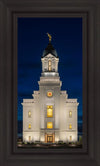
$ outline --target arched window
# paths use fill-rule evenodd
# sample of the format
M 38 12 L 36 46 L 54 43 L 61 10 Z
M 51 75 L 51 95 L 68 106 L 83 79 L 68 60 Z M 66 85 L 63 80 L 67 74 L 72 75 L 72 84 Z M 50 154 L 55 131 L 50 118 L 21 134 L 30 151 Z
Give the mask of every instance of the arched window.
M 28 128 L 31 129 L 31 124 L 30 125 L 29 123 Z
M 72 117 L 72 111 L 69 111 L 69 117 Z
M 52 66 L 51 60 L 49 60 L 48 63 L 48 70 L 51 71 L 52 69 L 51 64 Z
M 70 136 L 70 141 L 72 141 L 72 136 Z
M 29 136 L 29 143 L 31 140 L 31 136 Z
M 72 129 L 72 124 L 69 124 L 69 129 Z
M 31 117 L 31 111 L 28 112 L 28 117 Z

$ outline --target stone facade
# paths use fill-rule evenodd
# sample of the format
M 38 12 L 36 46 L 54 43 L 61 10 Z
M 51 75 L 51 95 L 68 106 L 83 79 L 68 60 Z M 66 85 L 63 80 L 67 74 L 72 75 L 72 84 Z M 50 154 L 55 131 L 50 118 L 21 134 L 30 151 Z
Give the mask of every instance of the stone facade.
M 38 81 L 39 87 L 39 91 L 34 91 L 33 95 L 32 93 L 33 99 L 23 99 L 23 104 L 22 102 L 23 108 L 23 141 L 26 142 L 32 142 L 39 141 L 45 143 L 54 143 L 59 141 L 68 142 L 76 142 L 78 138 L 77 114 L 77 110 L 78 104 L 77 99 L 68 99 L 68 95 L 66 91 L 61 91 L 61 87 L 62 83 L 59 76 L 58 69 L 58 65 L 59 59 L 57 55 L 56 51 L 53 47 L 49 41 L 49 43 L 47 47 L 44 51 L 43 55 L 41 59 L 42 63 L 42 71 L 40 79 L 39 83 Z

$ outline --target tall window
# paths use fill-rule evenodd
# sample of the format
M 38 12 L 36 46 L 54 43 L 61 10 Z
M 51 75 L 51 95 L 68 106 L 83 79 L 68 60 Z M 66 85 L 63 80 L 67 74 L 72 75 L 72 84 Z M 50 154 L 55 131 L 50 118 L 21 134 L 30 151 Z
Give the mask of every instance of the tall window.
M 47 128 L 49 129 L 53 128 L 53 123 L 51 122 L 47 122 Z
M 72 111 L 69 111 L 69 117 L 72 117 Z
M 69 129 L 72 129 L 72 124 L 69 124 Z
M 47 117 L 53 117 L 53 106 L 51 105 L 49 106 L 47 106 Z
M 31 136 L 29 136 L 29 143 L 31 140 Z
M 70 141 L 72 141 L 72 136 L 70 136 Z
M 28 117 L 31 117 L 31 111 L 28 112 Z
M 31 129 L 31 124 L 30 125 L 29 123 L 28 128 Z
M 51 71 L 51 60 L 49 60 L 48 63 L 48 70 Z

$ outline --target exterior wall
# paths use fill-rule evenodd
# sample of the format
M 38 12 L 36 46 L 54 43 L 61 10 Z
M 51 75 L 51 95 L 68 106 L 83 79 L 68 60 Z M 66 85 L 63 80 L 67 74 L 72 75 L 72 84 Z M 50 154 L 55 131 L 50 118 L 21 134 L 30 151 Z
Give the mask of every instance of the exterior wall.
M 66 100 L 67 96 L 66 91 L 61 91 L 60 100 L 60 132 L 67 129 L 67 118 L 66 113 L 67 115 L 66 108 Z
M 40 132 L 36 131 L 37 132 L 30 132 L 26 131 L 28 132 L 23 132 L 23 141 L 25 142 L 31 142 L 40 141 Z M 29 136 L 31 136 L 31 140 L 29 141 Z
M 31 136 L 31 140 L 33 140 L 33 136 L 32 135 L 34 128 L 34 104 L 30 103 L 24 103 L 23 106 L 23 141 L 27 141 L 25 142 L 29 141 L 29 136 Z M 31 111 L 31 117 L 28 117 L 28 112 Z M 28 125 L 31 124 L 31 129 L 28 128 Z
M 40 86 L 40 91 L 33 92 L 35 93 L 33 95 L 34 99 L 34 103 L 29 103 L 28 100 L 30 99 L 24 100 L 23 107 L 23 141 L 29 141 L 29 136 L 31 136 L 31 141 L 38 141 L 45 142 L 45 133 L 50 134 L 54 133 L 55 137 L 55 142 L 61 141 L 66 142 L 70 142 L 70 135 L 72 138 L 72 142 L 76 142 L 77 140 L 77 107 L 78 105 L 77 100 L 73 99 L 68 99 L 68 94 L 67 96 L 66 91 L 60 91 L 60 82 L 56 83 L 56 85 L 49 86 L 47 82 L 42 83 L 43 80 L 39 82 Z M 53 107 L 53 118 L 47 118 L 47 105 L 52 105 Z M 47 122 L 53 122 L 53 128 L 51 129 L 47 129 Z M 51 98 L 47 97 L 47 91 L 52 91 L 53 95 Z M 28 111 L 31 111 L 31 118 L 28 117 Z M 72 111 L 72 117 L 69 117 L 69 111 Z M 72 126 L 72 129 L 69 129 L 69 124 L 73 125 Z M 28 125 L 31 124 L 31 129 L 28 129 Z
M 77 142 L 78 136 L 76 135 L 78 135 L 77 131 L 68 131 L 67 134 L 67 142 Z M 72 138 L 72 140 L 70 140 L 70 135 Z
M 57 131 L 55 131 L 55 142 L 58 142 L 60 140 L 59 137 L 59 130 Z
M 60 88 L 61 84 L 59 78 L 57 77 L 56 79 L 55 77 L 51 78 L 41 77 L 39 82 L 40 94 L 40 107 L 41 111 L 40 116 L 40 124 L 41 134 L 40 139 L 41 141 L 45 141 L 45 133 L 48 134 L 53 134 L 54 136 L 55 141 L 58 141 L 59 139 L 58 133 L 55 134 L 56 130 L 59 129 L 59 115 L 60 109 L 59 111 L 60 92 Z M 47 105 L 52 105 L 53 107 L 53 116 L 52 118 L 48 118 L 47 115 Z M 51 129 L 47 129 L 47 122 L 52 122 L 53 124 L 53 128 Z M 49 98 L 47 95 L 48 90 L 49 91 L 51 91 L 53 95 L 53 96 Z M 49 80 L 53 79 L 52 80 L 52 81 Z
M 33 132 L 29 132 L 27 131 L 25 132 L 24 130 L 23 135 L 23 142 L 29 142 L 29 135 L 31 138 L 30 142 L 33 142 L 34 141 L 33 136 Z
M 53 78 L 51 83 L 50 84 L 49 79 L 51 80 L 51 78 L 46 79 L 47 78 L 42 79 L 44 78 L 40 78 L 39 86 L 40 90 L 40 106 L 41 112 L 40 116 L 41 128 L 44 129 L 42 128 L 46 129 L 46 124 L 48 120 L 53 122 L 53 130 L 56 126 L 57 129 L 58 125 L 59 124 L 57 124 L 59 120 L 58 121 L 59 117 L 57 116 L 59 116 L 59 112 L 56 111 L 59 111 L 59 103 L 60 87 L 60 82 L 58 78 L 56 83 L 55 80 L 55 78 Z M 53 118 L 48 118 L 46 117 L 47 105 L 53 105 Z M 53 95 L 51 98 L 47 97 L 47 93 L 48 91 L 52 91 Z
M 66 91 L 61 91 L 60 102 L 60 136 L 59 138 L 61 141 L 68 142 L 70 141 L 70 136 L 72 137 L 72 141 L 75 142 L 77 141 L 77 108 L 78 104 L 76 99 L 68 99 L 68 94 L 67 96 Z M 72 117 L 69 116 L 69 112 L 71 111 L 72 113 Z M 72 129 L 69 128 L 70 123 L 72 125 Z
M 40 115 L 39 102 L 38 97 L 39 99 L 39 93 L 34 92 L 36 93 L 33 94 L 34 98 L 35 99 L 26 99 L 22 100 L 25 102 L 22 103 L 23 107 L 23 141 L 24 141 L 28 142 L 29 140 L 29 136 L 31 136 L 31 141 L 29 142 L 34 141 L 36 141 L 40 139 L 40 123 L 39 119 Z M 28 117 L 28 112 L 31 111 L 31 117 Z M 31 124 L 31 129 L 28 128 L 28 125 Z
M 69 139 L 70 136 L 72 136 L 72 142 L 76 142 L 78 138 L 77 133 L 78 135 L 78 131 L 77 124 L 78 123 L 77 116 L 77 108 L 78 104 L 76 99 L 76 102 L 75 99 L 69 99 L 66 101 L 71 100 L 70 102 L 72 103 L 68 103 L 66 104 L 67 110 L 66 108 L 67 114 L 67 129 L 69 130 L 67 134 L 67 141 L 71 141 Z M 69 116 L 69 111 L 73 112 L 72 113 L 72 117 Z M 72 129 L 69 129 L 69 125 L 71 124 L 72 125 Z
M 67 116 L 66 114 L 67 118 L 67 129 L 69 129 L 69 124 L 72 124 L 72 129 L 76 131 L 77 131 L 77 103 L 68 103 L 66 104 L 66 108 Z M 69 111 L 73 112 L 72 113 L 72 117 L 69 116 Z
M 34 123 L 33 125 L 34 121 L 34 118 L 33 120 L 34 116 L 34 104 L 27 104 L 23 105 L 23 131 L 33 131 L 34 127 Z M 31 117 L 28 117 L 28 112 L 31 111 Z M 31 129 L 28 129 L 28 125 L 31 124 Z
M 57 85 L 54 89 L 54 96 L 55 110 L 55 129 L 59 129 L 60 125 L 60 108 L 59 110 L 60 106 L 60 84 L 58 87 Z
M 51 65 L 52 71 L 57 72 L 58 72 L 58 65 L 59 59 L 54 57 L 52 54 L 48 54 L 48 55 L 41 59 L 42 63 L 42 72 L 44 72 L 48 71 L 48 61 L 51 60 Z
M 60 80 L 58 72 L 58 63 L 59 59 L 54 57 L 50 54 L 47 55 L 47 56 L 41 59 L 42 61 L 42 77 L 40 77 L 39 86 L 39 91 L 34 91 L 33 95 L 32 93 L 33 99 L 24 99 L 22 104 L 23 106 L 23 141 L 24 141 L 28 142 L 30 138 L 30 142 L 38 141 L 45 142 L 47 138 L 47 134 L 52 134 L 53 136 L 53 141 L 56 142 L 60 141 L 67 142 L 76 142 L 77 140 L 77 108 L 78 104 L 76 99 L 68 99 L 68 95 L 65 91 L 61 91 L 61 86 L 62 82 Z M 47 105 L 52 105 L 53 107 L 53 117 L 48 118 L 47 115 Z M 56 70 L 48 73 L 48 60 L 51 59 L 52 63 L 52 70 Z M 47 129 L 47 122 L 52 122 L 53 124 L 53 128 L 51 129 Z M 47 91 L 51 91 L 53 95 L 52 97 L 47 97 Z M 29 119 L 28 115 L 28 111 L 31 111 L 31 116 Z M 69 111 L 72 111 L 72 117 L 69 117 Z M 68 129 L 70 124 L 72 125 L 72 129 Z M 31 125 L 31 129 L 27 128 L 30 123 Z

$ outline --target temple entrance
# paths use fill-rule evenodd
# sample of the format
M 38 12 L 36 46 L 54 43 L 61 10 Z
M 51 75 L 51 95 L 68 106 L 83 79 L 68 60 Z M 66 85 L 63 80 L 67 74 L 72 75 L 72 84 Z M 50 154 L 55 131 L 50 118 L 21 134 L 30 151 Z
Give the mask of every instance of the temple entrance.
M 54 134 L 45 134 L 45 143 L 54 143 Z
M 50 143 L 51 142 L 52 144 L 53 140 L 53 135 L 49 136 L 47 134 L 47 142 Z

